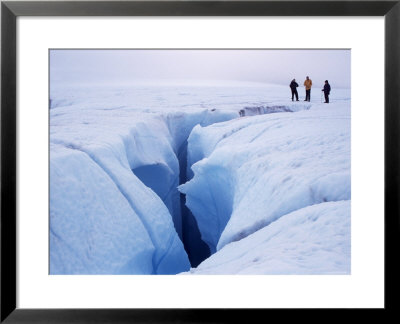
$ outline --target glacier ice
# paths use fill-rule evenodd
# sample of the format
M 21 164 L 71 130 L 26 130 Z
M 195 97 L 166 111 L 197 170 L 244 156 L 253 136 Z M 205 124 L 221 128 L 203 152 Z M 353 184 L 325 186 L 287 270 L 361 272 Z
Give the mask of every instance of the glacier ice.
M 347 90 L 339 93 L 343 98 L 328 107 L 315 103 L 286 103 L 287 88 L 279 86 L 254 85 L 243 87 L 219 87 L 151 86 L 51 88 L 50 131 L 50 274 L 173 274 L 185 272 L 213 253 L 213 255 L 189 273 L 313 273 L 310 267 L 319 260 L 327 264 L 315 268 L 315 273 L 348 273 L 350 258 L 347 252 L 349 243 L 350 159 L 350 108 Z M 294 235 L 296 229 L 305 233 L 312 230 L 335 237 L 325 255 L 315 248 L 317 237 L 307 243 L 305 236 Z M 308 244 L 304 245 L 305 261 L 295 262 L 304 250 L 298 249 L 279 262 L 279 254 L 273 254 L 274 247 L 284 251 L 304 241 Z M 339 226 L 333 225 L 328 233 L 320 227 L 312 227 L 308 217 L 311 213 L 319 221 L 315 224 L 336 223 L 340 219 L 345 222 Z M 272 263 L 253 261 L 249 267 L 245 256 L 251 249 L 256 250 L 256 240 L 263 248 L 252 260 L 270 259 Z M 259 238 L 274 232 L 269 241 Z M 327 261 L 333 250 L 339 254 L 332 254 L 332 263 Z M 243 265 L 243 271 L 239 270 L 232 264 Z M 305 221 L 300 224 L 293 220 L 298 217 Z M 292 230 L 285 232 L 287 226 L 293 226 Z M 300 271 L 306 262 L 308 269 Z M 233 257 L 227 263 L 226 255 Z M 241 109 L 243 117 L 238 119 Z

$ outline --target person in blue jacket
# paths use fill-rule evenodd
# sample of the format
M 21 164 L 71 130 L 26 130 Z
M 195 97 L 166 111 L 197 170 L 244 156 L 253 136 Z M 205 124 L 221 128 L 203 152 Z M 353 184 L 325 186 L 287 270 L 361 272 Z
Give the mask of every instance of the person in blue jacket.
M 325 102 L 323 103 L 329 103 L 329 95 L 331 90 L 330 83 L 329 85 L 328 80 L 325 80 L 325 82 L 324 86 L 322 90 L 324 93 L 325 98 Z

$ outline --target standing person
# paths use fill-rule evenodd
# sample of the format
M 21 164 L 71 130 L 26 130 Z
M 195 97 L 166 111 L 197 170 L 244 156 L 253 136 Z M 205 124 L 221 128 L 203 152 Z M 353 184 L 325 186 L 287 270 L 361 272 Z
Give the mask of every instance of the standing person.
M 305 82 L 304 80 L 304 84 L 306 91 L 306 99 L 303 101 L 309 101 L 310 103 L 310 96 L 312 84 L 312 80 L 308 78 L 310 77 L 308 76 L 307 75 Z
M 328 80 L 325 80 L 325 82 L 324 86 L 322 90 L 324 93 L 325 98 L 325 102 L 323 103 L 329 103 L 329 95 L 331 90 L 330 83 L 329 85 Z
M 292 95 L 292 101 L 294 101 L 294 96 L 296 96 L 296 101 L 299 101 L 298 97 L 298 93 L 296 88 L 299 86 L 296 82 L 294 78 L 289 85 L 290 86 Z

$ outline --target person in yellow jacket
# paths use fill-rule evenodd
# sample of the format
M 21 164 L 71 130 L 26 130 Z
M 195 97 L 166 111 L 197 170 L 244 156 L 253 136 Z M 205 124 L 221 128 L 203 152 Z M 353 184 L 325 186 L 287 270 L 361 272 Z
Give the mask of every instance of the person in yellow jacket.
M 308 78 L 310 77 L 308 76 L 307 75 L 305 82 L 304 80 L 304 84 L 306 91 L 306 99 L 303 101 L 310 101 L 310 96 L 312 84 L 312 80 Z

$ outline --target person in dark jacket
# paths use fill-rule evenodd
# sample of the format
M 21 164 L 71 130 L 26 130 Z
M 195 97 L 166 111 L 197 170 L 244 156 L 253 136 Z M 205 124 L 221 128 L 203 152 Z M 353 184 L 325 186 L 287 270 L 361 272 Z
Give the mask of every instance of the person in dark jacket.
M 296 96 L 296 101 L 299 101 L 298 96 L 297 87 L 299 86 L 295 81 L 295 79 L 293 79 L 290 84 L 291 91 L 292 95 L 292 101 L 294 101 L 294 96 Z
M 324 93 L 325 98 L 325 102 L 323 103 L 329 103 L 329 96 L 331 89 L 330 84 L 329 86 L 328 80 L 325 80 L 325 82 L 324 86 L 322 90 Z

